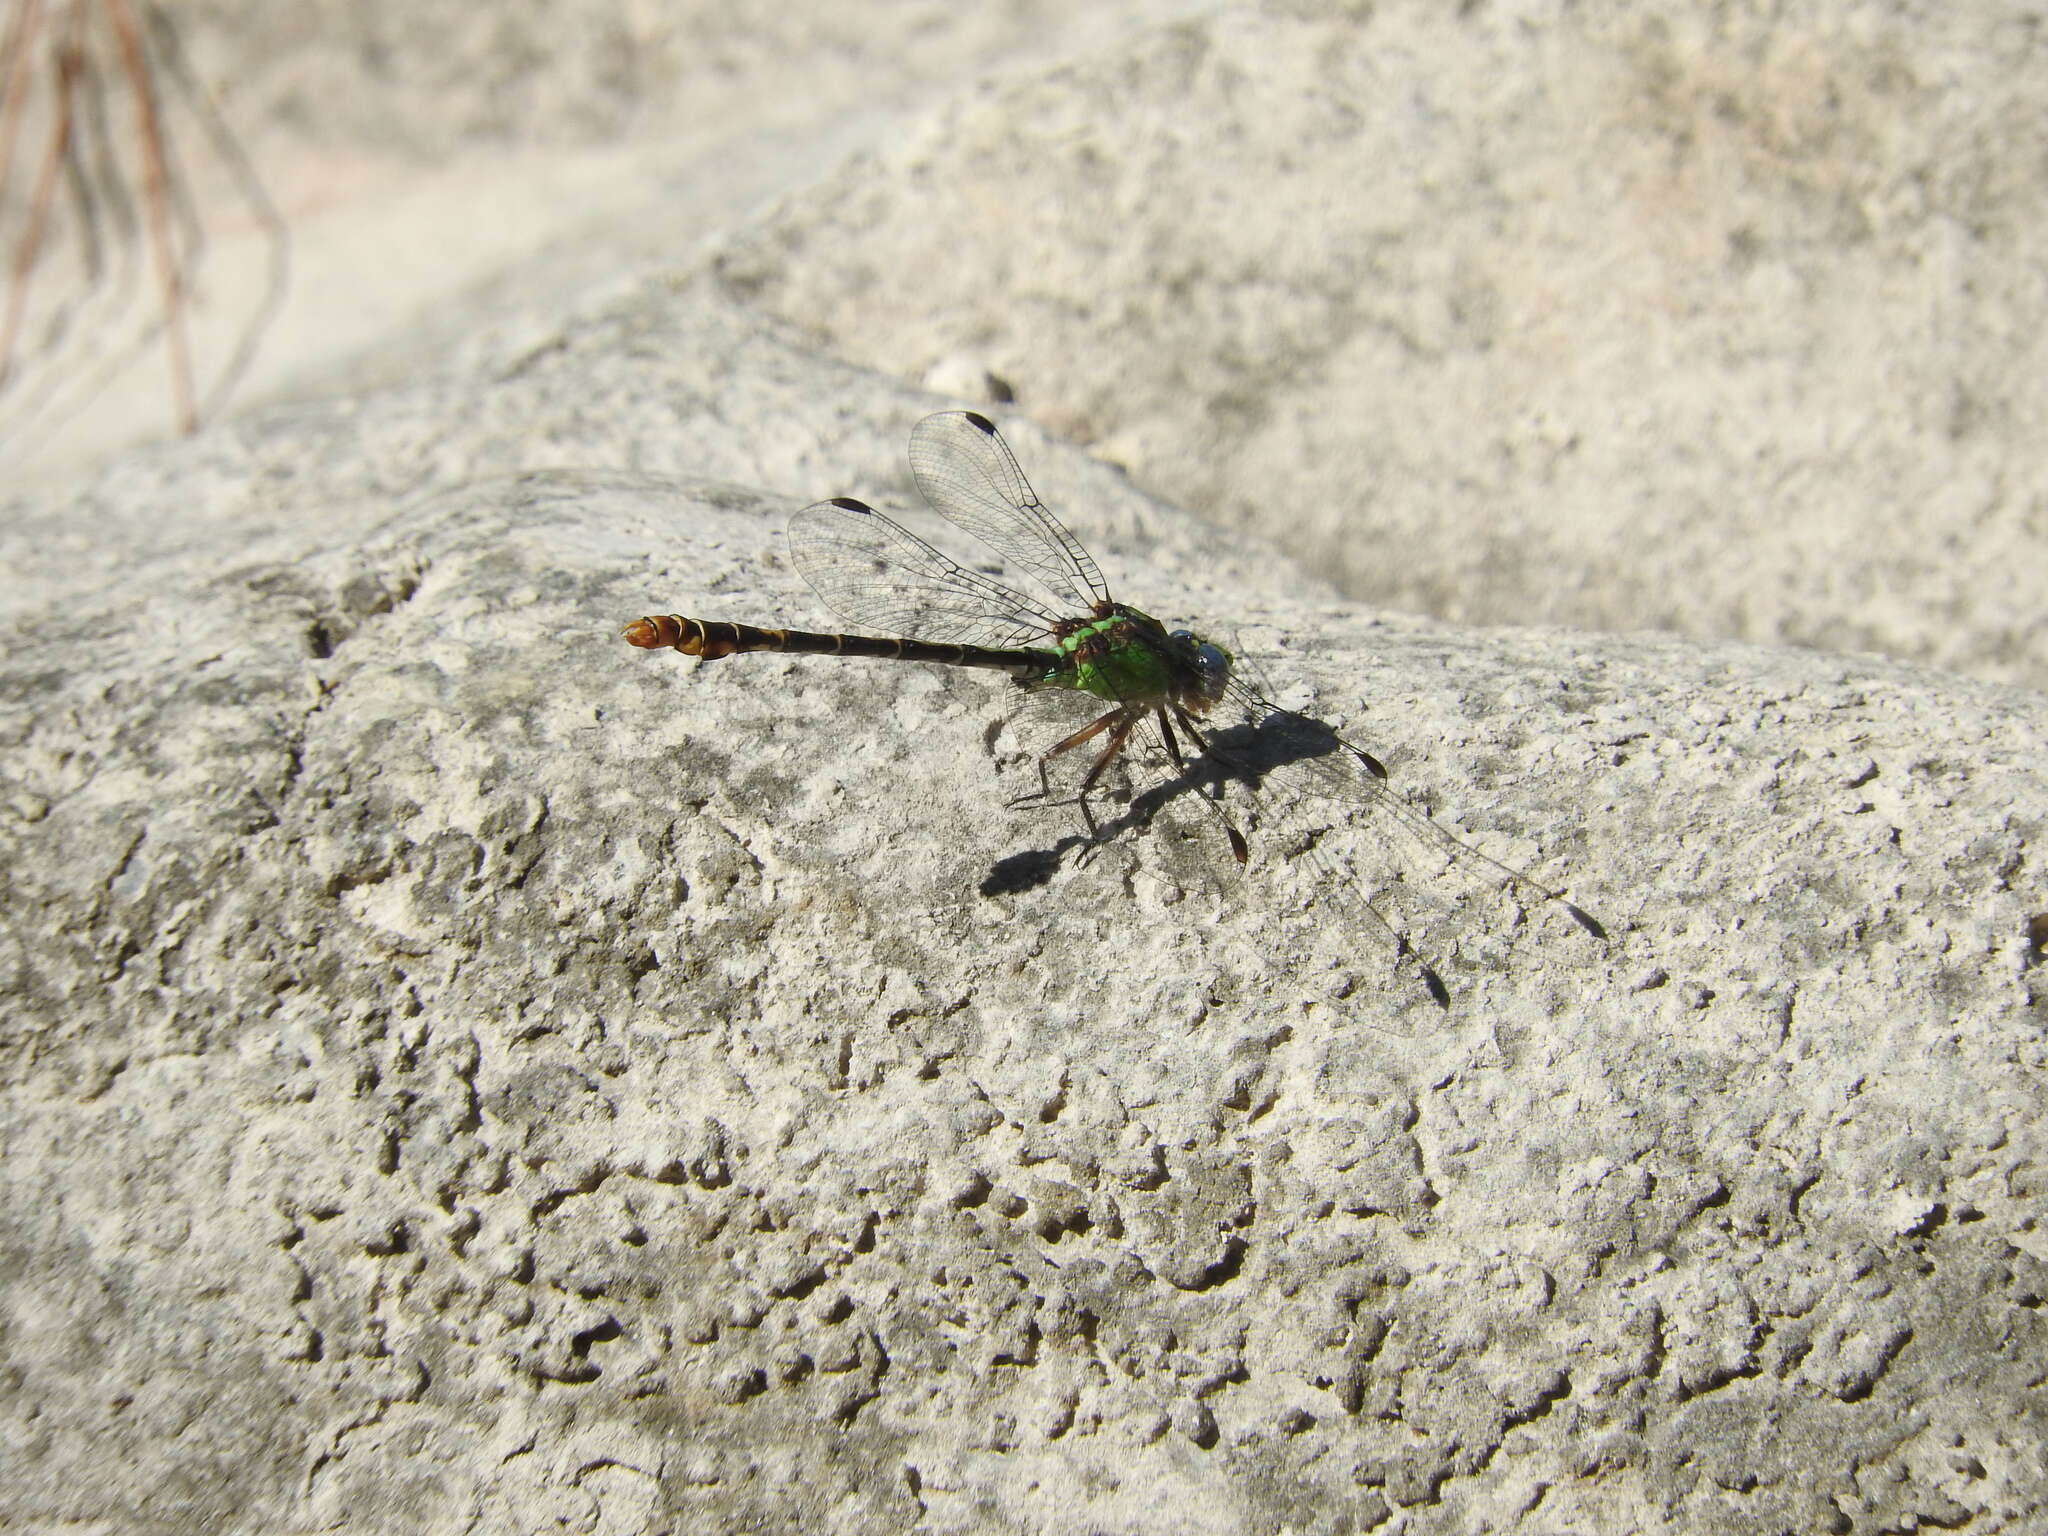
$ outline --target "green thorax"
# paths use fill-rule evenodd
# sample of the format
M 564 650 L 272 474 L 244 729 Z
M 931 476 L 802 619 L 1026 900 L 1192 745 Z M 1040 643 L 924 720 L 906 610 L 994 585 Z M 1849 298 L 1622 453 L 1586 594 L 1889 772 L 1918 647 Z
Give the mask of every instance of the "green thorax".
M 1158 620 L 1121 605 L 1105 604 L 1092 617 L 1061 626 L 1053 639 L 1063 667 L 1044 679 L 1044 685 L 1073 688 L 1113 703 L 1146 705 L 1164 703 L 1177 697 L 1185 686 L 1186 663 L 1177 656 L 1174 643 Z

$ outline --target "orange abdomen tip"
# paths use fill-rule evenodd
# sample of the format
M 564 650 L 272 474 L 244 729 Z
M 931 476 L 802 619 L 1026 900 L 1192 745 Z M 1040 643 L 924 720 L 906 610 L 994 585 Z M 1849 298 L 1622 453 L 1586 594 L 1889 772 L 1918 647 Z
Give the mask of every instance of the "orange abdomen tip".
M 682 637 L 682 631 L 673 616 L 651 616 L 638 619 L 629 624 L 623 632 L 625 640 L 635 647 L 652 649 L 675 645 Z

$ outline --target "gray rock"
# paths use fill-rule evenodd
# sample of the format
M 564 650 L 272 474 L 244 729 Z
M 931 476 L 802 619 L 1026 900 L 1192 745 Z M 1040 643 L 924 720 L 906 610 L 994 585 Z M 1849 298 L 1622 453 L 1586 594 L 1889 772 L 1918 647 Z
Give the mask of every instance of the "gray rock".
M 1186 803 L 1086 858 L 1061 812 L 1011 807 L 1055 721 L 981 674 L 759 655 L 706 664 L 625 648 L 618 626 L 647 609 L 822 622 L 778 546 L 788 499 L 704 483 L 556 471 L 424 499 L 344 547 L 284 528 L 249 562 L 238 530 L 186 517 L 176 558 L 19 622 L 5 662 L 9 1513 L 22 1520 L 255 1529 L 304 1520 L 529 1523 L 533 1509 L 665 1508 L 676 1521 L 803 1523 L 827 1506 L 880 1530 L 927 1520 L 1036 1529 L 1058 1508 L 1126 1529 L 1368 1522 L 1393 1509 L 1442 1531 L 1489 1519 L 1609 1523 L 1650 1502 L 1682 1529 L 1818 1529 L 2018 1512 L 2041 1497 L 2032 1382 L 2043 1345 L 2027 1171 L 2040 1157 L 2044 995 L 2010 890 L 2043 816 L 2041 698 L 1866 658 L 1368 619 L 1296 583 L 1253 582 L 1186 522 L 1020 430 L 1041 481 L 1098 486 L 1118 548 L 1145 532 L 1167 554 L 1111 573 L 1130 598 L 1182 619 L 1179 570 L 1331 718 L 1350 720 L 1408 793 L 1596 912 L 1610 940 L 1507 905 L 1440 959 L 1452 1006 L 1434 1007 L 1332 889 L 1355 866 L 1291 856 L 1301 827 L 1256 825 L 1241 874 L 1212 815 Z M 332 456 L 319 419 L 271 423 L 270 455 Z M 1036 850 L 1042 878 L 982 894 L 995 868 Z
M 2022 1528 L 2048 1500 L 2039 1382 L 2048 1264 L 2039 1233 L 2048 989 L 2037 946 L 2048 707 L 2039 693 L 1882 659 L 1661 636 L 1456 628 L 1364 611 L 1255 541 L 1206 527 L 1010 414 L 1003 424 L 1041 491 L 1100 556 L 1120 595 L 1165 619 L 1219 625 L 1283 697 L 1347 725 L 1412 804 L 1585 906 L 1608 937 L 1406 864 L 1396 884 L 1337 806 L 1168 798 L 1148 826 L 1090 848 L 1070 810 L 1012 804 L 1074 714 L 984 674 L 757 654 L 708 664 L 628 649 L 619 627 L 645 612 L 828 626 L 780 543 L 789 510 L 834 491 L 902 505 L 904 432 L 938 401 L 833 360 L 703 282 L 633 282 L 431 384 L 246 419 L 11 509 L 0 724 L 0 1523 L 161 1530 L 540 1528 L 851 1530 L 1890 1530 L 1930 1524 Z M 1450 1006 L 1433 1004 L 1371 926 L 1365 895 L 1401 917 L 1444 975 Z M 2006 656 L 1997 601 L 1959 621 L 1961 658 Z M 1733 581 L 1780 569 L 1769 540 L 1721 558 Z M 1659 546 L 1674 605 L 1708 556 Z M 1141 337 L 1102 334 L 1092 356 L 1150 367 Z M 1276 434 L 1329 425 L 1276 391 Z M 1315 512 L 1312 486 L 1272 482 L 1273 509 Z M 1356 547 L 1410 560 L 1394 532 Z

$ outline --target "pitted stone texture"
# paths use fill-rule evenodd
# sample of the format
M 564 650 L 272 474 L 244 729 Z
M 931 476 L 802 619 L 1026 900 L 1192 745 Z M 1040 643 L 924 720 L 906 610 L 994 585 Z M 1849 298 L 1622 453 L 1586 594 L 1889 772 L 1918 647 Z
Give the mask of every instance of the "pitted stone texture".
M 1541 911 L 1447 968 L 1448 1012 L 1406 987 L 1278 826 L 1257 826 L 1240 875 L 1211 814 L 1176 802 L 1150 831 L 1076 858 L 1059 814 L 1012 808 L 1049 722 L 984 677 L 763 655 L 704 665 L 628 651 L 617 625 L 677 595 L 654 553 L 732 617 L 789 616 L 805 599 L 773 548 L 783 502 L 726 489 L 540 475 L 413 506 L 353 551 L 197 574 L 21 627 L 5 661 L 9 1514 L 26 1521 L 101 1518 L 166 1528 L 572 1519 L 844 1529 L 1040 1529 L 1063 1520 L 1134 1530 L 1619 1525 L 1726 1531 L 2011 1519 L 2040 1500 L 2041 1261 L 2035 1234 L 2044 1000 L 2016 896 L 2044 822 L 2040 698 L 1862 659 L 1526 633 L 1477 637 L 1245 595 L 1332 718 L 1362 721 L 1396 775 L 1491 849 L 1564 879 L 1610 929 L 1605 947 Z M 992 865 L 1036 848 L 1044 878 L 982 895 Z

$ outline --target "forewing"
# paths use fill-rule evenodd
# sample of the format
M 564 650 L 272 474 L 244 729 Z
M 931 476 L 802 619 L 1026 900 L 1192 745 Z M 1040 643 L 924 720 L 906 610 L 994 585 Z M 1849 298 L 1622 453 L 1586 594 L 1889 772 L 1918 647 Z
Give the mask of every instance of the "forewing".
M 1042 505 L 992 422 L 975 412 L 942 412 L 925 417 L 912 431 L 909 450 L 912 472 L 920 491 L 935 510 L 997 551 L 1014 570 L 1028 573 L 1074 615 L 1087 614 L 1109 594 L 1094 560 L 1066 528 Z
M 1235 729 L 1213 735 L 1220 758 L 1275 788 L 1346 802 L 1363 810 L 1367 824 L 1381 840 L 1408 845 L 1409 860 L 1426 851 L 1420 862 L 1440 861 L 1481 883 L 1517 889 L 1526 900 L 1561 901 L 1561 896 L 1523 873 L 1488 856 L 1438 825 L 1386 782 L 1386 770 L 1369 752 L 1340 736 L 1322 720 L 1273 705 L 1235 679 L 1226 694 Z
M 1055 618 L 1039 601 L 991 577 L 961 565 L 875 509 L 852 498 L 835 498 L 805 508 L 792 516 L 787 535 L 796 569 L 833 611 L 857 627 L 891 637 L 1008 648 L 1044 644 Z
M 1205 724 L 1210 758 L 1226 783 L 1233 782 L 1250 792 L 1262 830 L 1289 828 L 1302 840 L 1289 846 L 1287 855 L 1318 871 L 1323 892 L 1357 908 L 1364 925 L 1392 941 L 1397 957 L 1418 971 L 1433 998 L 1442 1004 L 1447 994 L 1433 962 L 1469 959 L 1475 951 L 1506 943 L 1523 925 L 1519 910 L 1553 907 L 1596 938 L 1605 936 L 1598 922 L 1557 892 L 1466 842 L 1421 811 L 1390 785 L 1377 759 L 1312 716 L 1278 708 L 1234 679 L 1224 702 Z

